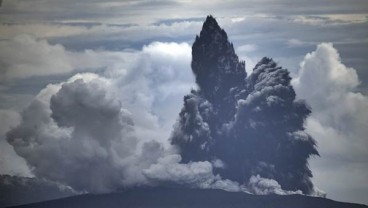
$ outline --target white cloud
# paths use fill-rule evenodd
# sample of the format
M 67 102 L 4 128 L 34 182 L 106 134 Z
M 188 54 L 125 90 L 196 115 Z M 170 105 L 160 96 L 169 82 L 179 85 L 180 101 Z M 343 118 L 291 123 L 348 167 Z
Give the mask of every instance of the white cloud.
M 57 85 L 50 85 L 39 93 L 35 99 L 21 114 L 21 123 L 7 134 L 7 139 L 14 148 L 18 155 L 22 156 L 27 162 L 35 176 L 60 183 L 71 187 L 78 191 L 99 192 L 108 192 L 122 187 L 142 185 L 153 185 L 170 183 L 200 188 L 219 188 L 232 191 L 240 191 L 238 184 L 221 178 L 213 174 L 213 165 L 208 161 L 180 164 L 181 158 L 175 151 L 174 147 L 168 146 L 165 142 L 160 143 L 149 138 L 136 137 L 145 135 L 137 134 L 139 125 L 135 126 L 132 119 L 140 115 L 133 114 L 130 110 L 123 108 L 123 104 L 115 93 L 117 87 L 111 79 L 103 78 L 93 74 L 78 74 L 67 81 Z
M 167 182 L 171 181 L 180 185 L 185 185 L 197 187 L 204 183 L 208 183 L 208 181 L 212 182 L 215 178 L 212 172 L 212 165 L 208 161 L 200 162 L 196 162 L 185 164 L 180 164 L 181 159 L 180 155 L 170 155 L 166 157 L 160 158 L 158 163 L 153 165 L 148 169 L 143 172 L 147 177 L 156 181 L 160 181 Z
M 215 160 L 212 160 L 213 167 L 218 168 L 222 168 L 223 170 L 226 166 L 224 162 L 222 160 L 218 159 L 213 159 Z
M 288 47 L 300 47 L 308 45 L 309 43 L 302 41 L 298 39 L 290 39 L 286 41 L 288 42 L 287 43 Z
M 0 42 L 0 62 L 2 78 L 1 79 L 23 78 L 33 76 L 67 73 L 73 70 L 73 67 L 69 64 L 66 52 L 62 45 L 50 45 L 44 40 L 39 41 L 27 35 L 20 35 L 9 41 L 4 41 Z
M 278 194 L 278 195 L 295 194 L 302 194 L 301 190 L 295 191 L 287 191 L 283 190 L 277 181 L 272 179 L 263 178 L 258 175 L 256 176 L 252 176 L 249 180 L 248 186 L 248 190 L 252 193 L 259 195 Z
M 97 69 L 102 69 L 102 73 L 107 77 L 112 78 L 120 88 L 120 93 L 117 93 L 122 101 L 131 109 L 132 113 L 136 115 L 134 120 L 138 127 L 142 127 L 142 131 L 138 131 L 138 134 L 142 133 L 148 136 L 158 138 L 167 137 L 182 103 L 182 96 L 189 91 L 191 87 L 194 87 L 194 80 L 190 71 L 191 49 L 189 45 L 185 43 L 169 43 L 155 42 L 144 46 L 141 51 L 117 52 L 98 50 L 87 50 L 79 52 L 72 52 L 67 50 L 61 45 L 52 45 L 44 40 L 39 40 L 25 35 L 17 37 L 13 40 L 0 43 L 0 48 L 4 49 L 0 56 L 3 56 L 1 63 L 6 67 L 2 68 L 4 76 L 1 77 L 3 81 L 7 81 L 36 76 L 42 76 L 77 72 L 81 69 L 93 71 Z M 11 106 L 15 102 L 15 106 L 19 104 L 18 100 L 12 95 L 1 94 L 1 95 L 6 106 Z M 165 127 L 165 131 L 157 131 L 157 123 Z
M 168 37 L 173 38 L 179 35 L 182 36 L 195 34 L 200 28 L 203 22 L 197 21 L 186 21 L 174 22 L 170 24 L 166 23 L 144 25 L 125 25 L 90 22 L 72 22 L 45 23 L 15 24 L 0 24 L 0 38 L 7 39 L 11 39 L 16 36 L 22 35 L 26 35 L 44 39 L 59 38 L 82 38 L 90 41 L 103 40 L 108 40 L 110 41 L 115 40 L 131 42 L 157 38 L 158 37 Z
M 316 51 L 306 55 L 303 62 L 301 63 L 299 73 L 293 81 L 294 86 L 298 97 L 306 100 L 312 109 L 312 113 L 306 122 L 306 130 L 317 142 L 321 158 L 315 158 L 311 162 L 316 184 L 328 193 L 332 193 L 331 197 L 348 200 L 356 192 L 355 188 L 360 187 L 361 191 L 368 192 L 368 187 L 362 178 L 366 178 L 368 170 L 368 142 L 367 138 L 368 132 L 368 98 L 355 90 L 359 83 L 355 69 L 347 67 L 342 63 L 338 52 L 331 43 L 323 43 L 318 45 Z M 349 181 L 342 186 L 340 182 L 342 175 L 350 175 Z M 335 190 L 346 190 L 336 192 Z
M 245 53 L 250 52 L 257 50 L 258 46 L 257 48 L 257 45 L 253 44 L 244 44 L 246 45 L 242 45 L 238 47 L 237 48 L 237 52 L 241 53 Z
M 59 24 L 60 25 L 54 24 L 44 24 L 38 23 L 36 24 L 0 24 L 0 37 L 4 39 L 10 39 L 13 37 L 23 34 L 34 36 L 38 38 L 44 38 L 63 37 L 77 35 L 87 34 L 89 30 L 88 28 L 80 26 L 76 26 Z
M 98 50 L 87 50 L 79 52 L 72 52 L 67 50 L 61 45 L 52 45 L 44 40 L 38 40 L 30 36 L 23 35 L 13 40 L 2 42 L 9 48 L 13 48 L 10 52 L 6 50 L 1 53 L 4 57 L 3 61 L 7 67 L 3 68 L 5 76 L 2 76 L 3 79 L 10 80 L 25 78 L 31 76 L 42 76 L 55 74 L 76 73 L 81 69 L 85 69 L 93 71 L 96 69 L 102 69 L 102 73 L 107 77 L 112 79 L 115 84 L 119 86 L 119 92 L 116 93 L 119 97 L 130 109 L 135 116 L 133 119 L 139 129 L 136 134 L 142 134 L 142 137 L 149 137 L 162 140 L 167 138 L 178 113 L 185 93 L 189 92 L 191 87 L 194 87 L 194 80 L 192 76 L 190 68 L 191 54 L 191 47 L 185 43 L 167 43 L 157 42 L 144 46 L 141 51 L 117 52 Z M 20 104 L 14 94 L 0 94 L 4 107 L 13 106 L 17 106 Z M 21 103 L 28 103 L 28 99 Z M 63 62 L 62 66 L 57 64 Z M 36 53 L 32 52 L 36 49 Z
M 304 24 L 317 26 L 330 25 L 356 24 L 363 23 L 367 22 L 367 15 L 365 14 L 328 14 L 324 15 L 301 15 L 293 16 L 289 17 L 290 20 L 294 22 Z
M 23 111 L 20 125 L 8 134 L 8 138 L 18 154 L 22 156 L 28 163 L 36 176 L 63 183 L 69 185 L 78 190 L 86 190 L 94 192 L 105 192 L 120 186 L 126 186 L 150 183 L 142 173 L 165 154 L 172 154 L 168 139 L 171 128 L 178 113 L 183 95 L 189 91 L 193 83 L 190 70 L 190 59 L 191 49 L 187 44 L 167 43 L 156 42 L 143 47 L 142 51 L 124 52 L 85 51 L 80 53 L 74 53 L 74 57 L 69 57 L 69 62 L 75 64 L 86 61 L 92 66 L 101 65 L 110 66 L 105 70 L 106 79 L 94 73 L 77 74 L 65 82 L 58 84 L 50 84 L 37 95 L 32 103 Z M 12 162 L 12 158 L 4 158 L 6 163 Z M 129 128 L 130 122 L 135 124 Z M 122 62 L 116 64 L 117 60 Z
M 1 121 L 0 123 L 3 125 L 0 125 L 0 134 L 4 134 L 5 133 L 11 128 L 19 124 L 20 118 L 18 113 L 12 110 L 5 110 L 1 109 L 0 112 L 0 117 Z
M 146 161 L 139 162 L 142 156 L 137 151 L 137 139 L 134 135 L 134 125 L 128 113 L 112 93 L 110 83 L 102 78 L 97 77 L 90 80 L 86 79 L 72 79 L 59 87 L 49 87 L 40 94 L 21 114 L 22 118 L 21 124 L 7 134 L 8 141 L 14 147 L 15 151 L 27 161 L 36 177 L 44 178 L 70 186 L 79 191 L 104 192 L 113 190 L 120 186 L 126 185 L 134 181 L 145 183 L 144 178 L 139 172 L 142 165 L 150 166 Z M 150 151 L 151 155 L 150 161 L 155 162 L 154 153 Z M 148 149 L 143 147 L 143 151 Z
M 368 104 L 366 97 L 361 94 L 353 91 L 359 84 L 358 78 L 355 70 L 342 64 L 337 50 L 333 48 L 332 44 L 326 43 L 321 43 L 314 52 L 307 54 L 301 65 L 298 76 L 292 81 L 299 97 L 307 100 L 313 110 L 313 116 L 316 117 L 324 124 L 332 125 L 333 127 L 343 131 L 346 130 L 352 130 L 348 127 L 354 123 L 363 124 L 368 118 L 362 109 Z
M 54 45 L 48 43 L 45 39 L 40 39 L 27 35 L 20 35 L 10 40 L 0 42 L 0 59 L 1 73 L 2 75 L 0 81 L 7 81 L 16 79 L 20 79 L 39 76 L 66 74 L 83 69 L 84 70 L 91 70 L 91 71 L 102 68 L 111 71 L 122 68 L 135 59 L 131 58 L 136 54 L 133 52 L 129 53 L 125 52 L 116 52 L 87 50 L 80 52 L 74 52 L 66 50 L 62 45 L 58 44 Z
M 233 17 L 235 18 L 231 18 L 231 22 L 235 23 L 244 21 L 245 19 L 245 17 Z
M 185 43 L 178 44 L 176 43 L 165 43 L 155 42 L 142 48 L 142 51 L 138 53 L 136 61 L 126 68 L 126 74 L 117 77 L 116 82 L 120 90 L 119 94 L 120 98 L 134 116 L 133 119 L 136 125 L 140 127 L 140 131 L 136 132 L 142 137 L 148 137 L 160 140 L 167 140 L 171 131 L 173 123 L 176 119 L 181 106 L 183 97 L 194 85 L 194 80 L 192 76 L 190 68 L 191 54 L 191 49 L 189 45 Z

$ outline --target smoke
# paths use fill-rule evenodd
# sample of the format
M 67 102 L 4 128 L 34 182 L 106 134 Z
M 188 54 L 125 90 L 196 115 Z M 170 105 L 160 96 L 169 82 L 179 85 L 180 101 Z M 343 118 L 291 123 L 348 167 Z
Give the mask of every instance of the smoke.
M 180 162 L 180 157 L 168 141 L 169 131 L 178 111 L 181 97 L 191 86 L 192 80 L 189 69 L 190 61 L 190 47 L 185 43 L 163 43 L 156 42 L 143 47 L 142 51 L 108 54 L 101 52 L 99 56 L 110 58 L 114 55 L 113 61 L 124 61 L 120 65 L 116 64 L 108 68 L 104 76 L 90 73 L 77 74 L 65 82 L 58 84 L 50 84 L 37 95 L 30 105 L 21 112 L 15 127 L 6 134 L 7 140 L 12 146 L 17 154 L 26 161 L 32 173 L 35 177 L 55 182 L 69 186 L 78 191 L 97 192 L 108 192 L 127 187 L 158 184 L 154 171 L 148 171 L 153 164 L 160 166 L 159 162 L 164 162 L 166 157 L 176 157 Z M 89 60 L 89 57 L 79 54 L 82 59 Z M 191 169 L 190 165 L 180 165 L 181 167 Z M 215 177 L 212 172 L 208 172 L 208 177 Z M 179 174 L 176 178 L 187 177 Z M 175 159 L 169 161 L 178 163 Z M 163 104 L 169 106 L 163 108 Z M 159 120 L 157 114 L 161 115 Z M 193 174 L 197 172 L 188 172 Z
M 29 177 L 32 175 L 27 167 L 27 165 L 23 158 L 19 157 L 13 150 L 12 152 L 12 146 L 4 139 L 7 132 L 13 127 L 18 125 L 21 119 L 18 113 L 12 110 L 0 110 L 0 124 L 1 122 L 0 129 L 0 175 L 12 175 Z
M 173 144 L 179 147 L 184 163 L 207 160 L 208 161 L 219 159 L 224 162 L 222 167 L 213 170 L 222 177 L 245 185 L 249 180 L 253 185 L 254 177 L 267 178 L 267 182 L 277 182 L 281 186 L 273 190 L 283 189 L 293 191 L 300 191 L 310 195 L 314 189 L 311 179 L 312 174 L 308 166 L 308 158 L 313 155 L 318 155 L 314 141 L 311 136 L 304 131 L 304 122 L 311 111 L 304 102 L 295 99 L 296 95 L 293 88 L 290 84 L 291 79 L 287 70 L 280 67 L 271 59 L 265 57 L 257 64 L 250 75 L 246 76 L 244 63 L 238 60 L 232 45 L 228 40 L 226 34 L 218 25 L 214 18 L 208 17 L 199 36 L 193 45 L 192 52 L 193 56 L 192 67 L 199 89 L 184 97 L 184 105 L 171 138 Z M 253 188 L 255 194 L 260 191 Z
M 133 123 L 118 101 L 108 94 L 107 87 L 108 83 L 101 79 L 96 78 L 89 81 L 79 79 L 66 83 L 54 94 L 44 100 L 38 97 L 22 112 L 22 122 L 18 127 L 8 132 L 7 137 L 9 143 L 13 145 L 17 154 L 25 158 L 36 176 L 69 185 L 77 190 L 98 190 L 107 191 L 115 188 L 116 184 L 125 173 L 119 168 L 130 155 L 137 144 L 136 139 L 131 134 Z M 46 90 L 51 91 L 50 85 Z
M 123 64 L 123 69 L 112 68 L 103 75 L 89 74 L 77 74 L 65 82 L 58 84 L 51 84 L 41 91 L 27 108 L 22 113 L 19 125 L 8 132 L 6 137 L 18 155 L 25 159 L 32 173 L 38 178 L 68 186 L 77 191 L 96 192 L 108 192 L 130 187 L 151 186 L 181 186 L 193 188 L 216 188 L 232 191 L 243 191 L 259 194 L 313 193 L 314 187 L 310 180 L 312 174 L 308 167 L 308 158 L 312 155 L 317 155 L 314 140 L 304 130 L 303 124 L 310 111 L 304 102 L 295 99 L 295 93 L 291 85 L 288 71 L 280 67 L 271 59 L 265 58 L 260 61 L 248 77 L 245 71 L 245 63 L 239 60 L 226 34 L 210 16 L 204 24 L 202 32 L 193 45 L 192 54 L 192 69 L 199 88 L 184 97 L 184 105 L 169 141 L 161 129 L 166 129 L 177 109 L 169 107 L 177 102 L 170 103 L 166 102 L 170 96 L 178 97 L 176 90 L 185 91 L 189 88 L 186 65 L 190 58 L 188 44 L 174 44 L 154 43 L 144 47 L 140 54 L 129 54 L 132 63 Z M 166 117 L 160 118 L 154 113 L 167 110 Z M 176 76 L 180 80 L 170 81 Z M 165 105 L 165 109 L 156 108 Z
M 263 178 L 258 175 L 254 176 L 252 176 L 249 180 L 248 186 L 250 191 L 258 195 L 278 194 L 280 195 L 291 194 L 301 194 L 303 193 L 299 190 L 294 192 L 295 191 L 286 191 L 282 189 L 278 182 L 272 179 Z
M 237 185 L 229 181 L 222 180 L 220 176 L 213 174 L 213 164 L 207 161 L 195 162 L 188 164 L 180 164 L 181 156 L 177 154 L 173 147 L 166 148 L 164 143 L 160 143 L 153 139 L 137 137 L 133 120 L 129 111 L 123 107 L 121 102 L 113 92 L 117 91 L 111 80 L 92 74 L 80 74 L 73 77 L 66 82 L 58 85 L 50 85 L 42 91 L 34 100 L 21 114 L 21 121 L 19 125 L 7 133 L 7 140 L 13 146 L 16 153 L 26 160 L 33 174 L 38 178 L 63 184 L 72 188 L 77 191 L 83 191 L 100 193 L 114 191 L 125 187 L 148 186 L 156 186 L 162 184 L 200 188 L 207 188 L 220 187 L 233 190 Z

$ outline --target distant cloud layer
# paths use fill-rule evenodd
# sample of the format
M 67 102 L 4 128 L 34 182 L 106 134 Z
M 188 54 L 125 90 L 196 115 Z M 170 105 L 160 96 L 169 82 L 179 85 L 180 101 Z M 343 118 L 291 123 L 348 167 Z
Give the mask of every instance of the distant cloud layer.
M 68 55 L 63 46 L 61 45 L 49 45 L 47 41 L 43 40 L 39 41 L 27 35 L 21 35 L 23 36 L 18 36 L 9 41 L 2 41 L 0 44 L 0 55 L 1 75 L 2 73 L 1 79 L 28 78 L 26 77 L 55 74 L 67 73 L 73 70 L 74 68 L 68 60 Z

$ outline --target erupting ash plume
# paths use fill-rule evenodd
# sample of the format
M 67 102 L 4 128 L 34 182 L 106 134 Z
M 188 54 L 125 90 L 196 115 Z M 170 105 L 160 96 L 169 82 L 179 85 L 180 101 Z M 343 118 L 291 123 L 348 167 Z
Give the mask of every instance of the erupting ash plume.
M 224 30 L 220 28 L 215 19 L 210 15 L 206 20 L 200 35 L 196 37 L 192 50 L 192 68 L 198 88 L 184 97 L 184 106 L 170 138 L 171 146 L 167 140 L 154 138 L 143 130 L 160 131 L 157 119 L 150 114 L 151 105 L 149 100 L 154 100 L 148 79 L 153 74 L 162 79 L 158 71 L 144 67 L 145 59 L 136 58 L 137 65 L 115 77 L 104 77 L 92 73 L 78 74 L 59 84 L 50 84 L 38 94 L 29 106 L 22 111 L 20 124 L 6 133 L 7 140 L 14 148 L 15 152 L 25 160 L 36 178 L 64 185 L 76 191 L 97 193 L 114 191 L 132 187 L 151 186 L 177 186 L 193 188 L 211 188 L 232 191 L 246 191 L 258 194 L 314 193 L 314 188 L 311 179 L 312 175 L 308 165 L 308 158 L 313 155 L 318 155 L 314 140 L 304 130 L 304 121 L 311 112 L 304 102 L 295 99 L 296 95 L 290 83 L 291 79 L 287 70 L 278 66 L 271 58 L 263 58 L 248 76 L 245 70 L 245 63 L 239 60 Z M 160 46 L 165 46 L 164 53 L 153 57 L 165 57 L 164 61 L 178 65 L 179 56 L 185 55 L 189 63 L 190 48 L 185 44 L 160 44 L 156 43 L 142 49 L 153 53 Z M 166 48 L 185 49 L 177 56 L 167 57 Z M 146 89 L 146 96 L 137 97 L 138 92 Z
M 213 16 L 208 16 L 203 26 L 201 33 L 197 36 L 192 48 L 192 68 L 198 88 L 184 97 L 184 104 L 171 138 L 172 144 L 178 146 L 184 163 L 196 161 L 213 161 L 214 167 L 214 172 L 224 178 L 246 184 L 252 178 L 259 177 L 276 180 L 280 184 L 282 189 L 294 191 L 300 190 L 306 194 L 312 193 L 314 189 L 311 179 L 312 173 L 308 166 L 308 158 L 313 155 L 318 155 L 313 138 L 304 131 L 303 123 L 311 111 L 303 101 L 296 100 L 296 94 L 290 83 L 291 79 L 287 70 L 277 65 L 272 59 L 265 57 L 255 66 L 252 73 L 248 76 L 245 71 L 245 63 L 239 60 L 234 51 L 233 44 L 229 42 L 226 32 L 220 28 Z

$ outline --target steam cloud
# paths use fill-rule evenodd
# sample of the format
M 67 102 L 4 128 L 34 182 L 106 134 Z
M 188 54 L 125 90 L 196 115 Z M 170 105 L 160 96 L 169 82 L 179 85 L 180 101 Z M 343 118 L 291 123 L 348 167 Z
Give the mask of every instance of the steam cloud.
M 180 164 L 181 158 L 172 147 L 165 148 L 164 144 L 145 138 L 137 138 L 135 132 L 135 126 L 127 110 L 123 108 L 121 102 L 114 97 L 111 81 L 92 74 L 77 75 L 61 85 L 50 85 L 39 94 L 36 98 L 22 113 L 22 121 L 18 126 L 7 133 L 8 142 L 13 146 L 17 154 L 25 158 L 33 173 L 37 177 L 69 186 L 78 191 L 97 192 L 97 193 L 114 191 L 125 187 L 158 185 L 163 183 L 184 185 L 190 187 L 198 187 L 209 188 L 220 187 L 223 182 L 222 188 L 227 189 L 226 182 L 237 188 L 238 184 L 228 181 L 222 181 L 221 177 L 213 174 L 213 168 L 211 163 L 207 161 Z
M 33 172 L 37 177 L 49 179 L 67 184 L 78 190 L 105 191 L 113 189 L 123 176 L 129 174 L 120 168 L 132 154 L 137 142 L 131 133 L 133 124 L 129 117 L 122 108 L 120 103 L 109 96 L 104 81 L 100 79 L 94 79 L 87 83 L 81 79 L 63 84 L 59 91 L 44 102 L 36 98 L 22 114 L 22 123 L 7 134 L 8 142 L 13 145 L 17 153 L 26 159 L 30 166 L 34 167 Z
M 288 71 L 278 66 L 272 59 L 264 58 L 256 65 L 253 72 L 247 77 L 244 62 L 239 61 L 233 46 L 228 40 L 226 33 L 218 25 L 214 18 L 208 17 L 192 48 L 192 67 L 198 88 L 184 98 L 184 106 L 170 138 L 171 145 L 165 140 L 150 137 L 152 131 L 144 131 L 143 128 L 150 128 L 157 119 L 151 114 L 144 114 L 146 109 L 150 108 L 151 97 L 137 93 L 138 85 L 148 92 L 150 85 L 141 74 L 154 75 L 156 71 L 146 71 L 144 61 L 137 60 L 143 64 L 126 73 L 126 77 L 115 79 L 104 78 L 95 74 L 78 74 L 67 81 L 57 85 L 48 85 L 21 114 L 21 123 L 7 133 L 7 140 L 14 148 L 17 154 L 24 158 L 36 177 L 66 185 L 77 191 L 98 192 L 108 192 L 127 187 L 138 186 L 176 185 L 200 188 L 218 188 L 230 191 L 244 191 L 260 194 L 275 193 L 279 194 L 302 193 L 311 194 L 314 189 L 310 179 L 312 175 L 308 167 L 308 158 L 312 155 L 318 155 L 314 141 L 304 130 L 303 124 L 310 111 L 306 104 L 295 99 L 295 93 L 291 85 Z M 154 76 L 154 82 L 167 84 L 164 77 Z M 144 48 L 150 55 L 156 44 Z M 137 105 L 132 105 L 131 99 L 145 100 Z M 169 55 L 164 53 L 155 57 L 160 60 Z M 181 47 L 182 46 L 169 44 L 164 47 Z

